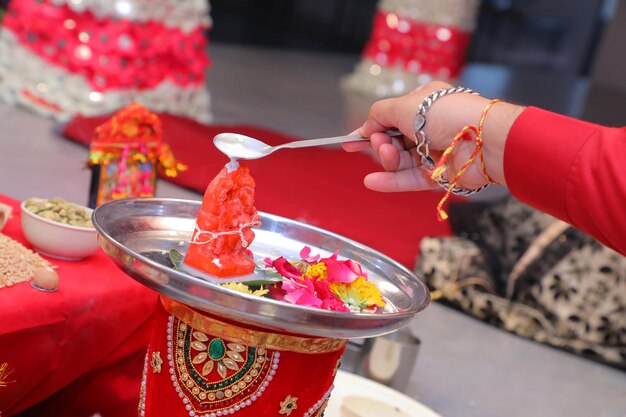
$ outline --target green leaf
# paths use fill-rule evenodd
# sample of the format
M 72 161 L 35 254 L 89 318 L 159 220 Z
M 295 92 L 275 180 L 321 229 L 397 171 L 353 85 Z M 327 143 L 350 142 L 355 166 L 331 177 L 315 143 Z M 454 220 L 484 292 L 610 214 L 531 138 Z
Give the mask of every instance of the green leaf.
M 169 257 L 174 267 L 174 269 L 180 270 L 181 269 L 181 265 L 184 259 L 184 257 L 182 253 L 175 249 L 171 249 L 169 252 Z
M 245 283 L 244 284 L 250 287 L 257 287 L 271 285 L 281 282 L 282 282 L 282 278 L 273 278 L 267 277 L 269 278 L 243 282 Z

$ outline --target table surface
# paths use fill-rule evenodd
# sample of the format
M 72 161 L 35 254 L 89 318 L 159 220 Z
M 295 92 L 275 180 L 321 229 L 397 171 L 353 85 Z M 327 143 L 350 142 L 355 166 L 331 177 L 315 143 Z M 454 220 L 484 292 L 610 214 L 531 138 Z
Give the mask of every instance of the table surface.
M 626 417 L 626 373 L 501 331 L 439 304 L 434 304 L 412 321 L 412 331 L 421 339 L 422 344 L 407 393 L 444 416 L 567 416 Z M 340 76 L 350 73 L 358 58 L 354 56 L 309 53 L 302 51 L 281 51 L 212 44 L 209 49 L 214 61 L 208 77 L 215 123 L 242 123 L 266 127 L 302 138 L 328 136 L 350 131 L 360 124 L 373 99 L 344 93 L 339 87 Z M 87 149 L 60 138 L 53 122 L 22 110 L 0 103 L 0 193 L 19 199 L 35 196 L 44 197 L 60 196 L 76 202 L 86 202 L 90 174 L 86 167 Z M 464 84 L 490 95 L 541 106 L 564 113 L 575 115 L 579 114 L 584 82 L 559 78 L 550 80 L 547 75 L 513 72 L 490 66 L 471 66 L 465 73 Z M 157 191 L 158 196 L 199 199 L 200 195 L 160 181 Z

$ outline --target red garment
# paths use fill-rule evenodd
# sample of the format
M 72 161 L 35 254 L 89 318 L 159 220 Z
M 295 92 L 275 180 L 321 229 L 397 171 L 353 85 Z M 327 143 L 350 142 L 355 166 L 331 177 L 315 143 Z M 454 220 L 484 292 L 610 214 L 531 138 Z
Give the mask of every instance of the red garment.
M 567 222 L 589 234 L 621 254 L 626 255 L 626 216 L 623 211 L 626 205 L 626 128 L 610 128 L 581 121 L 536 108 L 530 107 L 523 112 L 514 123 L 508 136 L 504 157 L 504 171 L 507 184 L 513 195 L 521 201 Z

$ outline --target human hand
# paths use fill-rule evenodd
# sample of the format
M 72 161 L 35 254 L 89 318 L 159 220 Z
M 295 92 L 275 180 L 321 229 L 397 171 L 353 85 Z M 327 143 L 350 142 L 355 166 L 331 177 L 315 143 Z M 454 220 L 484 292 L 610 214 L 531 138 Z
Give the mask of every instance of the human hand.
M 414 119 L 420 105 L 426 96 L 437 90 L 452 86 L 442 82 L 432 82 L 419 87 L 411 93 L 404 96 L 378 101 L 371 108 L 367 120 L 359 130 L 361 135 L 370 138 L 369 142 L 355 142 L 343 144 L 344 149 L 350 152 L 371 148 L 375 156 L 380 162 L 385 172 L 377 172 L 367 175 L 364 180 L 366 187 L 376 191 L 388 192 L 425 190 L 438 187 L 435 181 L 430 179 L 430 172 L 421 165 L 421 158 L 417 152 L 414 134 Z M 450 144 L 456 134 L 468 125 L 477 125 L 483 110 L 490 100 L 479 96 L 465 93 L 456 93 L 439 98 L 427 112 L 426 117 L 425 133 L 430 143 L 430 154 L 436 162 L 442 153 Z M 484 145 L 482 150 L 487 171 L 490 177 L 499 183 L 504 183 L 502 163 L 505 140 L 511 125 L 523 108 L 506 103 L 498 103 L 490 112 L 485 124 L 483 137 Z M 469 159 L 475 147 L 475 141 L 460 141 L 448 158 L 446 165 L 446 178 L 452 178 Z M 488 182 L 481 170 L 478 159 L 462 174 L 457 186 L 472 189 L 479 188 Z M 405 133 L 403 137 L 391 137 L 381 132 L 394 127 Z

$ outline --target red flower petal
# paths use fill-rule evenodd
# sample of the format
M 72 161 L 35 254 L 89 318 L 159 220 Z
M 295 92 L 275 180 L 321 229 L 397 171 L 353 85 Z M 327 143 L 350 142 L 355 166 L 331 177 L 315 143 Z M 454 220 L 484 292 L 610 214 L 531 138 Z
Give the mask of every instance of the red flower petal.
M 283 257 L 280 257 L 273 261 L 272 265 L 283 277 L 290 278 L 295 278 L 300 279 L 302 276 L 302 272 L 297 268 L 290 263 Z

